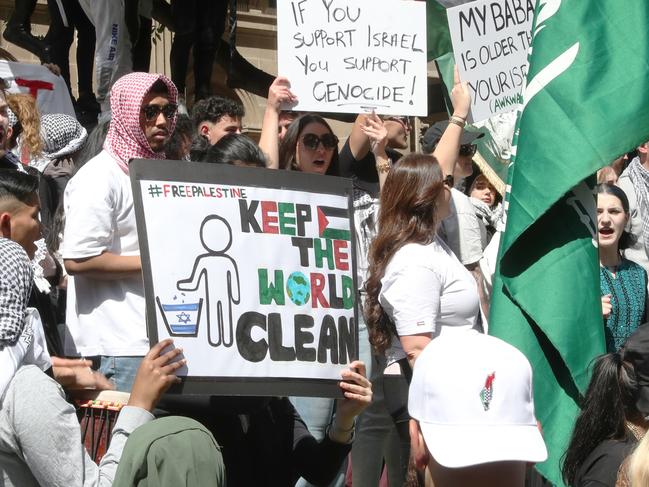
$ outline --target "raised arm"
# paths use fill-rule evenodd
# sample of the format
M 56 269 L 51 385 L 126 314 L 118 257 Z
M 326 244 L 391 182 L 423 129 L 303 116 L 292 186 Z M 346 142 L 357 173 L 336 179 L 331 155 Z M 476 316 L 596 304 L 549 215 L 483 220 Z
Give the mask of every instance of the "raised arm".
M 385 149 L 388 141 L 387 137 L 388 133 L 383 122 L 373 111 L 370 115 L 365 117 L 365 124 L 360 126 L 361 131 L 363 132 L 369 144 L 371 152 L 375 155 L 376 168 L 379 179 L 379 187 L 382 188 L 393 161 L 390 161 Z
M 367 124 L 368 114 L 359 114 L 356 119 L 349 137 L 349 145 L 352 155 L 356 161 L 363 159 L 370 151 L 370 140 L 368 135 L 363 129 Z
M 456 65 L 454 73 L 454 85 L 451 91 L 451 100 L 454 108 L 451 120 L 453 123 L 449 124 L 433 153 L 438 161 L 443 172 L 444 176 L 453 175 L 456 162 L 459 154 L 460 144 L 463 128 L 470 109 L 471 99 L 467 83 L 461 82 L 458 70 Z M 453 120 L 459 122 L 454 124 Z
M 271 85 L 269 89 L 268 97 L 262 125 L 262 129 L 259 146 L 267 158 L 267 168 L 274 169 L 279 169 L 279 139 L 278 135 L 279 115 L 282 103 L 286 102 L 291 103 L 297 101 L 297 99 L 290 90 L 290 83 L 286 77 L 277 77 Z

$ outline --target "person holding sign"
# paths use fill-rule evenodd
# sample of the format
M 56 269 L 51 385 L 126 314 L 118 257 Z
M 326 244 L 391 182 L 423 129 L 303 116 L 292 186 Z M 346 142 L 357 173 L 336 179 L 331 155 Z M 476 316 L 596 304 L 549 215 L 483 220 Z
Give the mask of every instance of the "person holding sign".
M 177 90 L 171 81 L 161 74 L 132 73 L 121 78 L 113 87 L 111 95 L 112 118 L 103 151 L 84 165 L 66 186 L 65 199 L 66 223 L 61 251 L 70 279 L 68 285 L 66 355 L 98 356 L 102 373 L 114 381 L 118 390 L 127 391 L 131 388 L 138 365 L 149 349 L 145 326 L 145 306 L 140 254 L 131 183 L 129 177 L 129 163 L 132 158 L 165 159 L 164 148 L 174 130 L 177 110 Z
M 161 396 L 177 379 L 175 372 L 186 363 L 180 348 L 169 348 L 174 343 L 169 338 L 153 346 L 142 361 L 127 406 L 122 409 L 114 426 L 111 445 L 99 464 L 95 464 L 86 451 L 81 440 L 81 430 L 74 406 L 66 401 L 63 390 L 51 377 L 52 373 L 49 369 L 49 357 L 44 350 L 43 332 L 37 312 L 27 307 L 32 281 L 32 273 L 29 258 L 39 234 L 38 220 L 37 216 L 29 221 L 22 219 L 13 223 L 15 241 L 0 238 L 0 283 L 0 300 L 3 304 L 0 314 L 0 349 L 4 355 L 11 353 L 15 370 L 8 370 L 7 361 L 2 361 L 0 381 L 0 478 L 4 486 L 48 485 L 111 486 L 127 439 L 136 428 L 153 420 L 152 412 Z

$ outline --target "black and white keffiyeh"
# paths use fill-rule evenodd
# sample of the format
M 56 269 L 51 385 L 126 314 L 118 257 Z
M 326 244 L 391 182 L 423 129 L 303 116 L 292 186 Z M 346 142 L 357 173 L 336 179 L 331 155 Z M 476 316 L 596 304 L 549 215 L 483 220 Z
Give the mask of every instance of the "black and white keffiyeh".
M 30 165 L 38 169 L 42 172 L 50 162 L 70 156 L 82 148 L 87 138 L 87 131 L 75 118 L 65 114 L 44 114 L 41 118 L 41 136 L 43 143 L 42 156 L 31 161 Z
M 19 244 L 4 238 L 0 238 L 0 347 L 14 344 L 21 335 L 25 323 L 26 311 L 31 291 L 33 274 L 32 267 L 25 251 Z
M 635 158 L 629 165 L 629 176 L 635 190 L 637 202 L 639 207 L 640 214 L 645 216 L 642 220 L 642 235 L 646 254 L 649 256 L 649 171 L 640 162 L 639 158 Z

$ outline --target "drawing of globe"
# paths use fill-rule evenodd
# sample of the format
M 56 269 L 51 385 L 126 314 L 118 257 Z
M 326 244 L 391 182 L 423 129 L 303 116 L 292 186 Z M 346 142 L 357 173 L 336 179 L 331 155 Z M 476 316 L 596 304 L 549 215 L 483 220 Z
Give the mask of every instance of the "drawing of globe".
M 300 272 L 294 272 L 287 278 L 286 288 L 287 294 L 291 301 L 297 305 L 304 305 L 310 300 L 310 284 L 304 274 Z

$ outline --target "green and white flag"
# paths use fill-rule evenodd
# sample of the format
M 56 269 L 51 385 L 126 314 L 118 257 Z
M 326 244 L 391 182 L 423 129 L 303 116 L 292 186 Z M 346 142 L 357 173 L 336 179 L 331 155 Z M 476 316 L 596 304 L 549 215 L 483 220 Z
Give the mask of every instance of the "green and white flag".
M 525 353 L 533 366 L 536 409 L 550 454 L 548 460 L 536 467 L 552 482 L 561 485 L 560 462 L 571 434 L 578 408 L 577 403 L 589 380 L 589 365 L 593 358 L 605 351 L 600 297 L 595 206 L 591 175 L 619 155 L 649 139 L 649 2 L 642 0 L 629 1 L 538 0 L 527 85 L 515 140 L 516 155 L 509 172 L 509 183 L 507 227 L 501 244 L 499 269 L 494 288 L 489 332 L 507 341 Z

